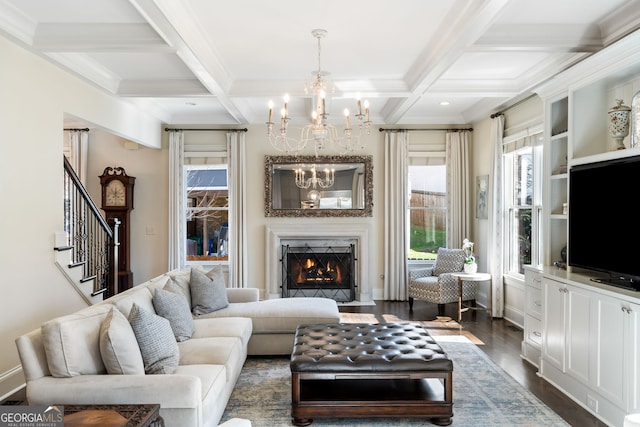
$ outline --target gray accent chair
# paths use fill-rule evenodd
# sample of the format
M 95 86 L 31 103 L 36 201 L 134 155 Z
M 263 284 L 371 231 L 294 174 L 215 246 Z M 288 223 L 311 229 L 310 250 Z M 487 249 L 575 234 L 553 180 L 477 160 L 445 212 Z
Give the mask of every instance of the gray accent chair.
M 458 279 L 451 276 L 451 273 L 463 271 L 465 258 L 465 252 L 461 249 L 455 249 L 439 248 L 437 254 L 436 260 L 433 266 L 425 268 L 415 269 L 409 271 L 409 292 L 408 290 L 410 312 L 412 311 L 414 299 L 422 300 L 426 302 L 438 304 L 438 315 L 443 317 L 445 304 L 449 303 L 458 302 Z M 471 305 L 475 307 L 475 303 L 477 288 L 477 282 L 469 282 L 463 281 L 462 298 L 463 301 L 471 301 Z

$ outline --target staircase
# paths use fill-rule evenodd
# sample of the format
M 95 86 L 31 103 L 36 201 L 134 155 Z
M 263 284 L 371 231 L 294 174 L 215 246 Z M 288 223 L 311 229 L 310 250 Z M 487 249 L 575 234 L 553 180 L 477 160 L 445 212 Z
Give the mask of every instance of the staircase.
M 119 221 L 112 225 L 108 224 L 89 195 L 67 159 L 63 155 L 64 163 L 64 231 L 56 233 L 54 238 L 55 262 L 59 269 L 84 300 L 90 305 L 117 293 L 117 277 L 114 273 L 112 266 L 117 265 L 117 252 L 118 242 L 117 233 Z

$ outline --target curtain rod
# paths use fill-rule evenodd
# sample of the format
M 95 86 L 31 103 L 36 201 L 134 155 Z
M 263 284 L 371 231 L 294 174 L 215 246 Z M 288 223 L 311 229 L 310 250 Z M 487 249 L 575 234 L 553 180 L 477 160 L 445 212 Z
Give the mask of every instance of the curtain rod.
M 175 128 L 177 129 L 169 128 L 165 128 L 164 130 L 168 132 L 192 131 L 214 131 L 235 132 L 247 132 L 248 130 L 247 128 L 237 129 L 222 129 L 200 128 Z
M 469 131 L 473 131 L 473 128 L 435 128 L 401 129 L 395 129 L 379 128 L 379 132 L 383 132 L 387 131 L 392 132 L 400 132 L 423 131 L 433 131 L 456 132 Z
M 67 131 L 75 131 L 84 132 L 88 132 L 91 130 L 88 128 L 65 128 L 62 130 Z
M 494 113 L 490 115 L 490 118 L 493 119 L 501 115 L 504 115 L 505 112 L 527 101 L 536 96 L 538 95 L 534 93 L 524 98 L 519 101 L 518 101 L 501 111 Z

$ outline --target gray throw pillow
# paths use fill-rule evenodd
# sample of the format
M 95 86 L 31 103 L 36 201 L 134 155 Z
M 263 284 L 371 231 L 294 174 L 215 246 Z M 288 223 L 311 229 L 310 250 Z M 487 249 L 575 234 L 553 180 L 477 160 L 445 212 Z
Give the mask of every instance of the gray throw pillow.
M 205 273 L 192 267 L 190 281 L 190 289 L 193 314 L 197 316 L 209 313 L 226 307 L 229 305 L 224 278 L 221 270 L 215 269 L 205 274 Z
M 156 313 L 160 316 L 168 320 L 176 340 L 179 342 L 185 341 L 191 338 L 195 331 L 195 326 L 191 312 L 191 309 L 186 299 L 179 289 L 171 291 L 171 286 L 168 286 L 171 282 L 162 289 L 156 290 L 152 300 Z M 176 285 L 171 285 L 176 288 Z
M 144 310 L 134 303 L 129 316 L 129 320 L 139 346 L 144 364 L 145 373 L 150 374 L 171 374 L 176 371 L 179 361 L 179 348 L 168 320 L 162 317 Z

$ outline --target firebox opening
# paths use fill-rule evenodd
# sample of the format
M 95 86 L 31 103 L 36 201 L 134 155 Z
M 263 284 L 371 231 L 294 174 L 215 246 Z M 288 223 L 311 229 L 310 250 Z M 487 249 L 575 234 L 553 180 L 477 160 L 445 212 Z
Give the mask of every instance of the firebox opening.
M 282 245 L 283 255 L 281 260 L 283 270 L 282 297 L 326 297 L 342 302 L 349 302 L 355 300 L 355 270 L 354 266 L 355 258 L 354 245 L 343 247 L 292 247 L 288 245 Z

